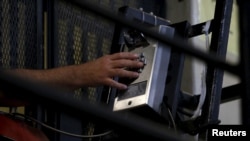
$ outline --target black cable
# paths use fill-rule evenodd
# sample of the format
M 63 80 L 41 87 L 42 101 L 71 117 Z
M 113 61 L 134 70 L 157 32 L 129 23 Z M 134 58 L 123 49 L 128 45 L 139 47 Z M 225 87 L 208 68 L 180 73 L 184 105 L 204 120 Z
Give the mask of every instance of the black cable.
M 68 132 L 61 130 L 58 129 L 50 126 L 32 117 L 19 113 L 8 113 L 1 111 L 0 110 L 0 114 L 6 115 L 11 117 L 18 118 L 18 119 L 22 118 L 22 120 L 26 121 L 28 120 L 29 122 L 33 122 L 42 126 L 53 131 L 63 134 L 75 137 L 82 138 L 92 138 L 103 137 L 112 133 L 114 131 L 110 130 L 99 134 L 89 135 L 84 135 L 76 134 Z

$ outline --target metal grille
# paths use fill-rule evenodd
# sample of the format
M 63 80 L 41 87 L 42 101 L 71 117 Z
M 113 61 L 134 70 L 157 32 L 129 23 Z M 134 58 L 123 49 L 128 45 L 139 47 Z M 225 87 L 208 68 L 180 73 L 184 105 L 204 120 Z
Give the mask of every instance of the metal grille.
M 54 45 L 55 49 L 54 53 L 54 67 L 67 65 L 72 64 L 78 64 L 93 60 L 99 57 L 110 53 L 115 23 L 92 13 L 76 6 L 71 4 L 70 1 L 62 0 L 56 0 L 54 6 Z M 159 15 L 160 4 L 152 0 L 94 0 L 97 4 L 101 5 L 106 8 L 112 9 L 116 12 L 118 12 L 118 8 L 127 5 L 138 8 L 142 7 L 146 10 L 155 13 L 155 15 Z M 101 88 L 84 88 L 84 89 L 76 91 L 77 98 L 82 98 L 82 93 L 87 96 L 90 101 L 96 102 Z
M 37 22 L 36 11 L 36 0 L 1 0 L 0 3 L 0 66 L 3 68 L 38 68 L 38 61 L 37 56 L 38 58 L 37 45 L 37 27 L 36 20 Z
M 88 61 L 90 61 L 98 57 L 109 53 L 111 44 L 113 28 L 113 25 L 108 23 L 100 17 L 96 17 L 91 13 L 87 11 L 84 11 L 73 6 L 63 1 L 57 1 L 57 4 L 55 4 L 55 30 L 56 35 L 55 38 L 55 66 L 62 66 L 72 64 L 79 64 Z M 77 90 L 76 94 L 80 95 L 81 91 L 88 93 L 88 97 L 91 101 L 95 101 L 96 88 L 86 88 L 82 90 Z M 76 96 L 77 98 L 81 98 L 81 96 Z
M 54 48 L 52 61 L 54 66 L 50 66 L 53 67 L 64 66 L 72 64 L 79 64 L 96 59 L 97 58 L 106 54 L 110 54 L 115 27 L 115 23 L 95 14 L 90 11 L 85 10 L 80 8 L 73 4 L 68 0 L 55 0 L 53 10 L 53 19 L 52 23 L 54 24 L 53 29 L 53 48 Z M 162 0 L 154 1 L 156 0 L 93 0 L 90 2 L 94 2 L 97 4 L 114 11 L 114 12 L 118 12 L 118 8 L 126 5 L 137 8 L 143 8 L 147 12 L 152 12 L 156 15 L 160 15 L 160 9 L 165 7 L 158 8 L 162 5 Z M 59 124 L 61 129 L 72 132 L 82 134 L 94 134 L 94 132 L 98 132 L 95 124 L 85 121 L 87 123 L 83 123 L 82 119 L 77 119 L 66 114 L 60 114 Z M 100 94 L 102 94 L 103 86 L 98 88 L 83 88 L 76 90 L 73 97 L 79 100 L 83 98 L 87 98 L 91 103 L 100 102 Z M 77 141 L 82 139 L 73 139 L 69 137 L 61 135 L 63 136 L 58 137 L 62 140 L 77 140 Z M 69 127 L 73 125 L 71 129 Z M 85 140 L 91 140 L 90 138 Z

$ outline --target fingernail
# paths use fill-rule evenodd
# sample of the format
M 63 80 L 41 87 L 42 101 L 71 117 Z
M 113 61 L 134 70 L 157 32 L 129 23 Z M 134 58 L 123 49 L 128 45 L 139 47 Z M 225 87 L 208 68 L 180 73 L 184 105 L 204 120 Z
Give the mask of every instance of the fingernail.
M 139 77 L 139 73 L 135 72 L 134 75 L 135 77 Z
M 127 85 L 123 85 L 122 88 L 123 89 L 127 89 Z
M 135 53 L 134 56 L 136 57 L 140 57 L 138 56 L 140 55 Z

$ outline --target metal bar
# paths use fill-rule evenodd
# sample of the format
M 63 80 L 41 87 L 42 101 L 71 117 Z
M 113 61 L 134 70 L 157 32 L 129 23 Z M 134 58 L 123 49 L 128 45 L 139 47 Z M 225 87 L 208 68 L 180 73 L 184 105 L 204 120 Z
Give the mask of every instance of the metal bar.
M 73 116 L 85 119 L 89 119 L 93 120 L 102 125 L 110 127 L 114 131 L 121 134 L 124 138 L 132 140 L 135 136 L 139 139 L 148 139 L 160 141 L 192 141 L 195 139 L 187 137 L 182 138 L 180 132 L 175 132 L 167 127 L 161 123 L 155 122 L 144 117 L 137 116 L 131 113 L 127 112 L 119 112 L 115 113 L 105 106 L 97 103 L 93 104 L 86 100 L 79 101 L 71 97 L 72 93 L 68 93 L 64 91 L 60 91 L 48 85 L 37 82 L 25 80 L 7 73 L 0 71 L 0 87 L 8 96 L 12 97 L 12 96 L 18 99 L 41 104 L 42 106 L 50 108 L 57 111 L 63 111 Z
M 46 22 L 46 28 L 45 30 L 47 33 L 44 38 L 46 38 L 47 43 L 46 46 L 47 51 L 46 54 L 47 57 L 46 68 L 50 68 L 54 67 L 54 37 L 54 14 L 55 14 L 53 9 L 55 1 L 45 0 L 44 3 L 44 11 Z
M 250 125 L 250 80 L 250 63 L 249 65 L 250 59 L 250 17 L 249 13 L 250 5 L 250 1 L 242 0 L 238 0 L 239 12 L 239 16 L 240 34 L 240 48 L 241 70 L 242 70 L 241 74 L 241 78 L 243 86 L 242 98 L 242 123 L 245 125 Z
M 52 68 L 54 65 L 54 25 L 53 19 L 54 17 L 54 10 L 53 12 L 54 2 L 56 1 L 47 0 L 43 0 L 43 5 L 44 23 L 44 62 L 44 69 Z M 54 128 L 58 127 L 57 121 L 58 117 L 58 113 L 57 113 L 53 110 L 51 108 L 43 107 L 46 115 L 46 123 L 50 126 Z M 46 128 L 43 128 L 43 132 L 45 132 L 46 136 L 51 140 L 57 141 L 59 136 L 56 132 L 52 132 Z
M 221 98 L 221 103 L 229 102 L 230 101 L 241 98 L 241 94 L 244 93 L 243 86 L 241 82 L 240 84 L 236 84 L 228 87 L 226 87 L 222 89 Z
M 38 59 L 37 64 L 37 68 L 39 69 L 43 69 L 44 67 L 44 42 L 43 38 L 44 40 L 43 34 L 44 20 L 43 15 L 44 17 L 43 13 L 44 15 L 43 6 L 43 0 L 36 0 L 37 16 L 37 22 L 36 20 L 37 28 L 37 61 Z
M 227 48 L 228 39 L 230 26 L 232 9 L 233 4 L 233 0 L 217 0 L 215 10 L 213 24 L 212 37 L 211 41 L 210 50 L 211 52 L 215 52 L 216 55 L 221 57 L 225 59 L 226 58 Z M 206 82 L 206 97 L 205 102 L 203 106 L 201 117 L 202 117 L 203 123 L 205 125 L 209 125 L 210 123 L 214 123 L 219 120 L 218 119 L 219 111 L 221 100 L 221 96 L 222 86 L 224 71 L 209 64 L 207 67 Z
M 43 24 L 44 26 L 43 19 L 43 0 L 36 0 L 36 6 L 37 16 L 36 20 L 37 19 L 36 23 L 37 27 L 37 42 L 35 48 L 36 46 L 37 52 L 37 63 L 36 69 L 43 69 L 44 67 L 44 62 L 43 57 L 44 59 L 44 54 L 43 49 L 44 51 L 43 40 Z M 42 107 L 39 106 L 41 105 L 35 104 L 34 105 L 30 105 L 25 107 L 25 112 L 26 114 L 35 118 L 39 120 L 40 121 L 44 121 L 44 113 L 42 111 Z M 41 129 L 41 126 L 36 127 L 40 129 Z
M 207 22 L 202 22 L 204 23 L 195 24 L 197 25 L 192 25 L 189 31 L 188 37 L 191 38 L 197 36 L 205 34 L 202 32 L 203 28 Z M 212 29 L 213 25 L 213 20 L 211 20 L 211 25 L 208 30 L 208 33 L 210 33 Z

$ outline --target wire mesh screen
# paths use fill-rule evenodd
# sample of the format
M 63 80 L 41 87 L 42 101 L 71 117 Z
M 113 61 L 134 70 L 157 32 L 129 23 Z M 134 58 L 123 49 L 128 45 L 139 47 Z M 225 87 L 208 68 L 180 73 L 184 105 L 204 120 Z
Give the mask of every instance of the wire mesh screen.
M 56 0 L 54 6 L 54 48 L 55 46 L 54 55 L 54 63 L 55 67 L 59 66 L 63 66 L 71 64 L 78 64 L 93 60 L 99 57 L 110 53 L 115 23 L 92 13 L 76 6 L 71 4 L 70 1 Z M 127 5 L 138 8 L 142 7 L 145 11 L 149 11 L 155 13 L 155 15 L 160 15 L 162 10 L 162 1 L 146 0 L 94 0 L 95 3 L 111 10 L 112 8 L 116 12 L 118 12 L 118 8 Z M 89 100 L 94 102 L 96 101 L 101 90 L 101 88 L 85 88 L 77 91 L 75 97 L 81 99 L 83 94 L 88 96 Z
M 0 0 L 0 66 L 3 68 L 38 68 L 38 60 L 37 39 L 37 25 L 36 23 L 37 19 L 36 13 L 37 15 L 36 8 L 36 0 Z
M 99 17 L 95 16 L 88 11 L 84 11 L 78 8 L 68 4 L 62 1 L 56 1 L 58 2 L 55 6 L 55 33 L 57 33 L 55 36 L 55 66 L 62 66 L 70 64 L 78 64 L 93 60 L 98 57 L 109 53 L 112 39 L 113 25 L 104 20 Z M 81 97 L 80 92 L 87 93 L 89 99 L 94 102 L 96 100 L 96 96 L 95 96 L 98 92 L 98 88 L 85 88 L 77 91 L 75 97 L 81 99 L 82 95 Z
M 66 0 L 55 0 L 53 10 L 53 46 L 54 50 L 53 57 L 53 63 L 54 67 L 64 66 L 72 64 L 79 64 L 96 59 L 97 58 L 106 54 L 111 54 L 111 49 L 112 41 L 115 28 L 115 23 L 111 21 L 93 13 L 93 12 L 82 9 L 79 7 Z M 158 16 L 164 17 L 164 0 L 93 0 L 90 2 L 94 2 L 98 5 L 100 5 L 115 12 L 118 12 L 118 8 L 125 6 L 129 6 L 137 8 L 143 8 L 147 12 L 152 12 Z M 90 122 L 84 123 L 79 124 L 79 119 L 62 114 L 59 119 L 60 124 L 60 128 L 66 131 L 72 132 L 80 134 L 86 134 L 90 135 L 95 134 L 97 129 L 95 124 Z M 79 100 L 87 97 L 90 102 L 100 102 L 100 96 L 103 91 L 103 87 L 99 87 L 97 88 L 82 88 L 75 91 L 74 97 Z M 60 140 L 82 140 L 79 138 L 72 138 L 61 135 L 64 137 L 60 137 Z M 91 140 L 90 138 L 85 140 Z

